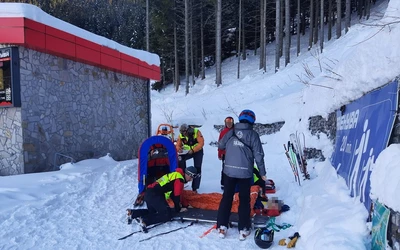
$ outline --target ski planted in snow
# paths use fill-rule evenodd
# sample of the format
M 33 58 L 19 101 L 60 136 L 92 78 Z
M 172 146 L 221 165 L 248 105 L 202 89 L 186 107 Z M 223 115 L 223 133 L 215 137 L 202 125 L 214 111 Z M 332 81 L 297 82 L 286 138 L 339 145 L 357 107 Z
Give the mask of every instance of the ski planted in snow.
M 287 147 L 284 143 L 285 154 L 289 162 L 291 168 L 293 172 L 295 179 L 295 180 L 301 187 L 300 175 L 299 175 L 297 158 L 294 153 L 292 144 L 288 140 L 288 144 Z
M 310 175 L 307 171 L 307 163 L 305 155 L 305 137 L 304 133 L 300 133 L 296 131 L 296 134 L 292 133 L 291 135 L 290 133 L 290 140 L 292 145 L 294 145 L 294 151 L 297 157 L 297 160 L 299 164 L 300 170 L 303 175 L 304 179 L 310 179 Z

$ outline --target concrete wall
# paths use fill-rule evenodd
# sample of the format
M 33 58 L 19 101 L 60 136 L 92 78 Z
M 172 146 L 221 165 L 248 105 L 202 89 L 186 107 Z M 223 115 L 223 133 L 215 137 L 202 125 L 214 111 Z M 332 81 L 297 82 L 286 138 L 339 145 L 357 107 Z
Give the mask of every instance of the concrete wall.
M 6 141 L 9 149 L 5 150 L 0 149 L 0 155 L 11 149 L 16 152 L 13 156 L 7 155 L 7 164 L 0 163 L 0 175 L 21 173 L 20 161 L 23 157 L 23 172 L 28 173 L 52 170 L 58 165 L 71 159 L 62 156 L 70 156 L 76 161 L 110 153 L 115 160 L 126 160 L 137 156 L 137 152 L 141 142 L 149 136 L 149 110 L 148 81 L 144 80 L 51 55 L 19 47 L 21 86 L 21 108 L 14 108 L 2 109 L 0 118 L 1 124 L 6 122 L 7 126 L 0 126 L 0 145 Z M 7 137 L 3 134 L 12 135 Z

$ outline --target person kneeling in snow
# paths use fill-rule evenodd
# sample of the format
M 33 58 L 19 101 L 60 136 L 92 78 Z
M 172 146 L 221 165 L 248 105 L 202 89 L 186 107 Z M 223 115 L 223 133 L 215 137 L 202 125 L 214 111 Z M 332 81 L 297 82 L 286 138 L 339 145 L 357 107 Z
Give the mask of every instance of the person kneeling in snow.
M 197 175 L 197 171 L 195 167 L 191 166 L 186 168 L 184 174 L 182 169 L 177 168 L 176 171 L 165 175 L 160 178 L 153 183 L 147 186 L 144 199 L 147 205 L 147 211 L 136 211 L 143 216 L 135 218 L 136 221 L 144 232 L 148 232 L 146 226 L 162 222 L 166 222 L 171 220 L 173 214 L 166 200 L 171 198 L 174 204 L 175 212 L 182 212 L 187 211 L 187 208 L 181 206 L 182 194 L 184 187 L 184 183 L 191 181 Z M 136 210 L 132 210 L 133 214 Z

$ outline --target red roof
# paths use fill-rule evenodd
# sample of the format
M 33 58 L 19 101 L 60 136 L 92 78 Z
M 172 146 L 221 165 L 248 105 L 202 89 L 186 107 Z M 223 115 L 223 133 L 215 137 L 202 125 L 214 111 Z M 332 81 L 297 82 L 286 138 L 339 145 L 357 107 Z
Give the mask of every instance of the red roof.
M 21 46 L 42 52 L 69 59 L 75 61 L 84 63 L 144 79 L 160 80 L 160 67 L 155 65 L 151 65 L 135 57 L 85 39 L 80 37 L 24 17 L 0 17 L 0 44 L 9 44 Z

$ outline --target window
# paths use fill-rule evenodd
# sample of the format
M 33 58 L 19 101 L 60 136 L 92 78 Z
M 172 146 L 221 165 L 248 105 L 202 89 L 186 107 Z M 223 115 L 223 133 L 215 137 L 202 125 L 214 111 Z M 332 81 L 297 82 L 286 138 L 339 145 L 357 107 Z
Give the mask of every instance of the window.
M 18 50 L 17 46 L 12 48 L 0 48 L 0 107 L 20 107 L 20 102 L 19 67 Z
M 0 102 L 11 102 L 11 72 L 10 61 L 10 57 L 6 58 L 0 58 Z

